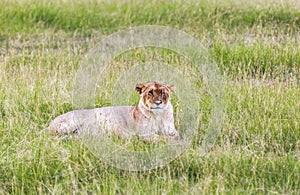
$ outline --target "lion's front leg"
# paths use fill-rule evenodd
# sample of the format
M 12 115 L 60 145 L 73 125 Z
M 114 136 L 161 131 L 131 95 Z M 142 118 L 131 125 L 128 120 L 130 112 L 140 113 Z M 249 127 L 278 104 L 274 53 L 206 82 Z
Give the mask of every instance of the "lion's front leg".
M 172 129 L 168 135 L 168 137 L 174 139 L 175 140 L 179 140 L 180 138 L 178 131 L 174 128 L 173 131 Z
M 163 132 L 164 137 L 169 138 L 176 140 L 178 140 L 180 138 L 179 134 L 174 125 L 174 122 L 170 121 L 166 121 L 163 125 L 162 134 Z
M 180 138 L 178 131 L 174 128 L 170 128 L 172 129 L 167 130 L 168 132 L 165 136 L 165 137 L 170 138 L 174 140 L 179 140 Z
M 136 130 L 136 135 L 137 135 L 145 141 L 150 142 L 159 142 L 159 137 L 158 130 L 153 126 L 154 125 L 150 123 L 146 123 L 144 124 L 140 124 L 136 125 L 135 132 Z

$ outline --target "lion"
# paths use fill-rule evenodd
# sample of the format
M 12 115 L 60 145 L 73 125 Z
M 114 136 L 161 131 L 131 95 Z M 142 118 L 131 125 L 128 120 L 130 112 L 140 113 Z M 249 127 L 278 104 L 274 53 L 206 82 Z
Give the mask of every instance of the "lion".
M 168 140 L 179 140 L 179 134 L 174 125 L 173 107 L 170 101 L 170 96 L 173 90 L 173 85 L 167 85 L 157 82 L 151 82 L 146 84 L 136 84 L 135 89 L 140 96 L 140 100 L 136 106 L 117 106 L 105 107 L 83 110 L 77 110 L 65 113 L 55 118 L 51 123 L 49 128 L 51 133 L 66 135 L 75 134 L 79 136 L 90 135 L 101 133 L 105 133 L 109 135 L 115 135 L 124 138 L 130 138 L 133 136 L 137 136 L 147 141 L 151 140 L 155 140 L 161 135 Z

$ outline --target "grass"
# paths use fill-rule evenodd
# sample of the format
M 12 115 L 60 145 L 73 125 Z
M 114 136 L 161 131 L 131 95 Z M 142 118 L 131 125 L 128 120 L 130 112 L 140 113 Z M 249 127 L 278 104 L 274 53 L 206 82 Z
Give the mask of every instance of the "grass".
M 73 193 L 84 194 L 92 193 L 111 194 L 199 194 L 224 193 L 235 194 L 299 194 L 300 190 L 300 86 L 299 10 L 299 3 L 291 1 L 284 3 L 278 1 L 254 3 L 242 1 L 183 2 L 179 1 L 133 1 L 127 4 L 123 2 L 85 1 L 3 1 L 0 10 L 0 173 L 0 194 Z M 72 109 L 72 92 L 74 85 L 74 77 L 84 54 L 88 51 L 89 47 L 100 40 L 103 36 L 127 27 L 147 24 L 167 25 L 181 29 L 196 37 L 208 50 L 217 63 L 225 79 L 227 110 L 227 114 L 220 137 L 210 152 L 204 157 L 200 156 L 198 147 L 207 127 L 207 118 L 210 112 L 210 99 L 204 88 L 201 95 L 202 116 L 200 121 L 199 132 L 192 145 L 183 155 L 161 168 L 143 172 L 130 172 L 113 168 L 101 161 L 90 152 L 81 140 L 65 140 L 47 135 L 43 131 L 54 117 Z M 113 63 L 119 67 L 111 72 L 110 83 L 104 90 L 100 88 L 96 106 L 110 105 L 112 84 L 126 67 L 126 62 L 131 63 L 156 59 L 183 68 L 193 68 L 193 65 L 171 52 L 144 50 L 135 50 L 115 59 Z

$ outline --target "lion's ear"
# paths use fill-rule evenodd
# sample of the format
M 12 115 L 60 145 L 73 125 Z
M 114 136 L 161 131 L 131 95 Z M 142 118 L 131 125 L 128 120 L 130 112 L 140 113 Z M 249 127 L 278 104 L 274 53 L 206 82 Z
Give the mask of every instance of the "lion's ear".
M 175 88 L 174 85 L 168 85 L 167 87 L 171 93 L 172 92 L 173 92 Z
M 140 95 L 142 93 L 144 88 L 146 87 L 144 86 L 146 85 L 142 84 L 138 83 L 140 84 L 136 84 L 135 89 Z

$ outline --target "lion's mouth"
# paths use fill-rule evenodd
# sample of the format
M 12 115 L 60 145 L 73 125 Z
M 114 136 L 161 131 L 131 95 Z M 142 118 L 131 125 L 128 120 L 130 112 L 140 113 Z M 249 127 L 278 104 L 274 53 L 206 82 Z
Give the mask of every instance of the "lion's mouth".
M 160 107 L 152 107 L 150 108 L 155 110 L 156 109 L 163 109 Z

